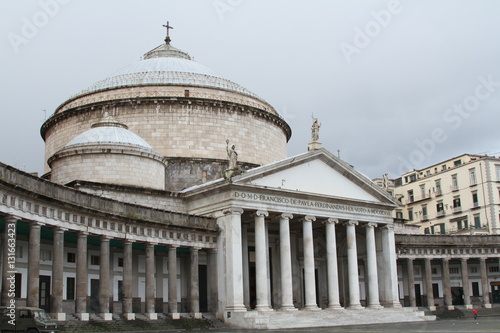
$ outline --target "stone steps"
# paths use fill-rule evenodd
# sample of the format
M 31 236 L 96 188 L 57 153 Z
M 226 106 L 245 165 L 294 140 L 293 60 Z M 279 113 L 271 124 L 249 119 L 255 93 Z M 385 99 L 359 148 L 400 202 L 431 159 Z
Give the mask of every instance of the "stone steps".
M 425 316 L 423 311 L 412 310 L 404 309 L 384 308 L 380 309 L 336 310 L 324 310 L 312 311 L 308 310 L 290 311 L 275 311 L 265 312 L 251 311 L 244 313 L 234 313 L 232 318 L 228 319 L 228 324 L 232 326 L 237 326 L 241 328 L 260 329 L 273 329 L 294 328 L 317 327 L 372 324 L 385 323 L 422 321 L 435 320 L 436 316 Z

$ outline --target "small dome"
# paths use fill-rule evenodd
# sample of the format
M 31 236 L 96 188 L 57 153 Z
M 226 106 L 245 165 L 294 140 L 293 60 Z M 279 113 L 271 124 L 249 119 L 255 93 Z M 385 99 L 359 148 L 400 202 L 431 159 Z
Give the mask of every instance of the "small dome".
M 136 134 L 128 130 L 126 125 L 117 121 L 106 113 L 102 120 L 92 125 L 91 129 L 82 133 L 71 140 L 64 148 L 67 148 L 77 146 L 102 145 L 123 145 L 132 146 L 146 151 L 155 153 L 152 147 L 142 138 Z

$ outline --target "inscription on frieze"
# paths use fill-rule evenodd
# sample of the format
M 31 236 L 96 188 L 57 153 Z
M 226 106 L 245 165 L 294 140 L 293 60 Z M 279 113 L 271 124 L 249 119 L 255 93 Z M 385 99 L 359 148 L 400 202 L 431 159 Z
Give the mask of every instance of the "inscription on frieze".
M 268 202 L 272 203 L 290 205 L 288 206 L 300 207 L 325 209 L 337 212 L 348 212 L 364 214 L 370 214 L 382 216 L 391 216 L 391 211 L 375 208 L 363 207 L 343 204 L 331 203 L 313 200 L 308 200 L 271 195 L 250 193 L 235 191 L 233 195 L 235 199 L 240 199 L 250 201 L 266 203 Z

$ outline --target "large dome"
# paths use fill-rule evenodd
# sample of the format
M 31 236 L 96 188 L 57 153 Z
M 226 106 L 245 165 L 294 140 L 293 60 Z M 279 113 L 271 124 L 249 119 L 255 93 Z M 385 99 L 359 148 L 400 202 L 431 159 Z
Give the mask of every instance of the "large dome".
M 189 55 L 167 44 L 160 46 L 145 54 L 143 60 L 126 66 L 112 74 L 107 78 L 97 82 L 88 88 L 82 91 L 74 97 L 104 90 L 130 86 L 153 85 L 187 85 L 220 89 L 244 94 L 255 98 L 262 99 L 247 89 L 236 83 L 221 77 L 208 67 L 193 61 Z
M 145 53 L 141 60 L 124 67 L 65 101 L 42 126 L 41 133 L 45 141 L 46 172 L 49 178 L 53 156 L 78 149 L 88 150 L 95 146 L 128 146 L 165 159 L 165 189 L 177 190 L 222 177 L 228 163 L 227 140 L 237 147 L 239 167 L 247 169 L 281 160 L 287 156 L 286 145 L 291 135 L 291 128 L 270 104 L 239 84 L 224 78 L 208 67 L 194 61 L 189 54 L 170 45 L 169 41 Z M 128 125 L 130 132 L 107 122 L 106 129 L 89 128 L 107 114 Z M 61 172 L 62 168 L 58 167 L 54 173 Z M 93 152 L 85 157 L 97 156 Z

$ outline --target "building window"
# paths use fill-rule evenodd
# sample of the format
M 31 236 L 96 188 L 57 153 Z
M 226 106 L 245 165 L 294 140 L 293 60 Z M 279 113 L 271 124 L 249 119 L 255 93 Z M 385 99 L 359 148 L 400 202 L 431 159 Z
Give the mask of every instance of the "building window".
M 500 181 L 500 165 L 496 165 L 496 173 L 497 181 Z
M 457 267 L 451 267 L 449 268 L 450 274 L 459 274 L 459 268 Z
M 75 278 L 73 277 L 69 277 L 67 278 L 66 289 L 66 295 L 67 295 L 66 299 L 69 300 L 74 300 L 75 298 Z
M 478 267 L 476 266 L 470 266 L 470 273 L 473 274 L 477 274 L 478 272 Z
M 443 171 L 447 170 L 447 166 L 446 165 L 442 165 L 442 171 Z
M 454 162 L 454 166 L 458 166 L 462 164 L 462 161 L 461 160 L 457 160 L 455 161 Z
M 472 296 L 480 296 L 479 291 L 479 282 L 472 282 Z
M 15 298 L 21 298 L 22 284 L 22 274 L 20 273 L 15 273 Z
M 99 266 L 100 264 L 100 257 L 96 255 L 91 255 L 90 260 L 90 264 L 92 265 Z
M 118 301 L 122 301 L 123 299 L 123 282 L 122 280 L 118 280 L 118 296 L 117 294 L 118 298 Z
M 499 267 L 500 266 L 489 266 L 489 268 L 488 268 L 490 273 L 496 273 L 500 272 Z
M 480 214 L 474 214 L 474 226 L 476 229 L 480 229 L 481 227 L 481 225 Z
M 436 196 L 442 195 L 441 185 L 441 181 L 440 179 L 435 181 L 436 192 Z
M 457 174 L 453 174 L 455 175 L 452 175 L 452 190 L 454 191 L 458 190 L 458 181 Z
M 431 171 L 430 170 L 426 170 L 426 176 L 430 176 L 431 175 Z
M 433 292 L 433 296 L 435 299 L 439 298 L 439 285 L 437 283 L 433 283 L 432 286 Z
M 118 260 L 118 267 L 123 267 L 123 257 L 119 257 Z
M 408 209 L 408 219 L 409 221 L 413 221 L 413 209 Z
M 399 219 L 403 219 L 403 212 L 401 211 L 396 211 L 396 218 Z
M 414 201 L 414 197 L 413 190 L 410 190 L 406 193 L 408 193 L 408 201 L 409 203 L 413 203 Z
M 427 210 L 427 206 L 425 205 L 423 206 L 422 207 L 422 218 L 423 220 L 427 220 L 428 218 Z
M 453 207 L 454 211 L 460 211 L 461 206 L 460 197 L 454 197 L 453 202 Z
M 429 228 L 425 228 L 424 230 L 424 234 L 430 234 L 430 232 Z
M 444 206 L 442 201 L 438 201 L 436 205 L 437 215 L 439 216 L 444 215 Z
M 478 196 L 477 191 L 473 192 L 472 193 L 472 198 L 473 204 L 473 208 L 479 207 Z
M 473 168 L 469 170 L 470 182 L 471 187 L 472 185 L 476 185 L 477 184 L 476 179 L 476 175 L 475 168 Z
M 45 249 L 41 249 L 40 252 L 40 260 L 43 261 L 51 261 L 52 251 Z
M 68 252 L 67 255 L 67 262 L 70 263 L 76 263 L 76 253 L 70 252 Z
M 458 220 L 457 223 L 457 229 L 459 230 L 463 229 L 467 229 L 468 227 L 468 223 L 467 219 L 462 219 L 464 220 Z
M 423 185 L 420 185 L 420 190 L 421 198 L 424 199 L 426 198 L 426 195 L 425 184 L 421 184 Z

